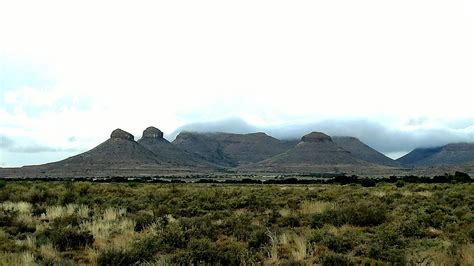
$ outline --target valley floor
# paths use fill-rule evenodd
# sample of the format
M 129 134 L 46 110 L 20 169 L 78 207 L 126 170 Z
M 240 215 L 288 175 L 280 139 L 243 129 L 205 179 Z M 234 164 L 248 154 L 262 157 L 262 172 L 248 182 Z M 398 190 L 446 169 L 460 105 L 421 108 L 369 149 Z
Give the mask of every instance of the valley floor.
M 106 265 L 155 264 L 160 265 L 202 263 L 229 265 L 277 264 L 306 265 L 311 264 L 334 265 L 373 264 L 377 262 L 422 265 L 474 265 L 474 186 L 470 184 L 431 184 L 379 183 L 374 187 L 364 187 L 358 184 L 342 185 L 260 185 L 106 183 L 59 181 L 9 181 L 0 183 L 0 265 L 45 265 L 92 264 Z

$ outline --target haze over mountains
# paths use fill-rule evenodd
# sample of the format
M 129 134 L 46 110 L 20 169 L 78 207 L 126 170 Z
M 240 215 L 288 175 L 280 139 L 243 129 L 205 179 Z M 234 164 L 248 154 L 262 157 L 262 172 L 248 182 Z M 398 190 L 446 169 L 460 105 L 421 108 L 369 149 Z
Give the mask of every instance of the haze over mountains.
M 292 173 L 292 174 L 333 172 L 355 174 L 382 174 L 405 173 L 414 167 L 429 167 L 474 165 L 474 144 L 464 143 L 450 144 L 437 148 L 420 148 L 395 161 L 382 154 L 354 137 L 332 137 L 320 132 L 312 132 L 301 137 L 300 141 L 280 140 L 261 132 L 248 134 L 180 132 L 172 143 L 163 138 L 163 132 L 155 127 L 147 127 L 139 140 L 135 141 L 133 135 L 120 129 L 113 130 L 109 139 L 87 152 L 56 162 L 42 165 L 17 168 L 0 168 L 0 177 L 34 177 L 61 176 L 65 177 L 98 176 L 134 176 L 175 175 L 205 173 L 258 173 Z

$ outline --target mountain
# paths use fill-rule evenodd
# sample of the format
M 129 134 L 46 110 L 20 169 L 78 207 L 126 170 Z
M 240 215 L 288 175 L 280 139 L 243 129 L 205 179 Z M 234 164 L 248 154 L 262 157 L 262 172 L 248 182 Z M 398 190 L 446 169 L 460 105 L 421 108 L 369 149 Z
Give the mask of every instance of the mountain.
M 345 150 L 350 152 L 353 156 L 361 160 L 372 163 L 382 165 L 391 166 L 395 167 L 400 166 L 400 163 L 388 157 L 374 149 L 362 142 L 358 139 L 354 137 L 332 137 L 333 142 L 334 142 L 340 147 Z
M 134 136 L 131 134 L 120 129 L 116 129 L 111 134 L 110 138 L 94 148 L 88 151 L 61 161 L 54 163 L 54 167 L 70 167 L 75 166 L 82 167 L 86 167 L 90 165 L 118 165 L 116 164 L 127 165 L 160 164 L 155 155 L 155 154 L 145 148 L 134 141 Z
M 120 129 L 116 129 L 111 134 L 109 139 L 92 149 L 81 154 L 56 162 L 41 165 L 7 169 L 0 171 L 0 176 L 34 177 L 57 176 L 65 177 L 98 176 L 133 176 L 163 174 L 176 174 L 186 172 L 197 172 L 203 170 L 198 168 L 193 168 L 188 165 L 177 162 L 171 162 L 162 158 L 135 141 L 133 135 Z
M 227 167 L 235 166 L 236 162 L 226 154 L 223 151 L 223 147 L 218 141 L 207 134 L 196 133 L 186 132 L 181 132 L 172 143 L 174 145 L 180 149 L 184 151 L 188 152 L 211 163 Z
M 207 165 L 209 166 L 208 162 L 194 155 L 179 148 L 171 143 L 167 140 L 163 138 L 163 132 L 155 127 L 147 127 L 143 132 L 142 138 L 140 138 L 137 142 L 144 147 L 155 154 L 157 160 L 161 162 L 166 162 L 174 164 L 191 165 L 196 166 Z
M 350 172 L 361 167 L 372 168 L 377 166 L 368 162 L 359 159 L 346 150 L 342 148 L 327 135 L 319 132 L 313 132 L 302 137 L 300 142 L 294 147 L 283 153 L 266 160 L 241 168 L 248 171 L 253 170 L 275 172 L 292 172 L 296 173 L 309 172 L 327 172 L 325 171 L 335 172 L 339 171 Z
M 397 161 L 405 166 L 424 167 L 443 165 L 459 165 L 471 163 L 474 163 L 474 143 L 455 143 L 451 144 L 448 144 L 444 146 L 431 148 L 420 148 L 416 149 L 404 156 L 398 159 Z
M 221 133 L 204 133 L 181 132 L 172 143 L 181 149 L 199 156 L 210 162 L 224 166 L 231 167 L 252 163 L 264 160 L 285 152 L 292 147 L 296 143 L 289 141 L 282 141 L 262 133 L 241 134 Z

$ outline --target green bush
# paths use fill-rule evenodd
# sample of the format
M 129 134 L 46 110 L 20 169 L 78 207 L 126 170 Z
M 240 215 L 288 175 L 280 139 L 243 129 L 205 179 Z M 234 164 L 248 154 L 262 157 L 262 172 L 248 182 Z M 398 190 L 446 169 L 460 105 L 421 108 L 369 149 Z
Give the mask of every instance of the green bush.
M 135 231 L 139 232 L 141 231 L 152 224 L 155 220 L 153 215 L 145 212 L 140 212 L 133 216 L 132 217 L 132 218 L 135 222 Z
M 262 230 L 256 231 L 258 232 L 253 233 L 248 243 L 248 247 L 252 250 L 257 250 L 270 243 L 270 238 L 266 232 Z
M 386 219 L 387 213 L 387 209 L 382 204 L 370 202 L 363 201 L 361 202 L 356 202 L 352 204 L 349 204 L 327 210 L 321 214 L 317 214 L 312 217 L 311 226 L 314 228 L 319 228 L 322 224 L 327 223 L 332 224 L 336 226 L 340 226 L 344 224 L 349 224 L 357 226 L 376 226 L 382 224 Z
M 366 254 L 368 256 L 375 259 L 385 261 L 396 264 L 400 264 L 402 265 L 406 264 L 405 252 L 405 248 L 406 244 L 404 240 L 397 231 L 392 228 L 388 227 L 383 227 L 378 230 L 375 235 L 371 240 L 370 245 Z
M 88 231 L 80 231 L 76 229 L 68 227 L 63 228 L 58 228 L 50 229 L 44 232 L 45 236 L 49 239 L 58 250 L 62 251 L 83 249 L 87 246 L 92 244 L 94 240 L 93 235 Z
M 346 253 L 352 250 L 356 244 L 357 238 L 353 233 L 347 232 L 339 235 L 335 235 L 328 232 L 324 232 L 317 230 L 310 239 L 310 243 L 315 243 L 322 244 L 326 246 L 331 250 L 337 253 Z
M 194 265 L 201 263 L 213 263 L 220 261 L 220 256 L 216 244 L 212 241 L 208 239 L 192 239 L 189 244 L 188 247 L 189 252 L 187 258 L 187 262 Z
M 349 258 L 343 255 L 337 254 L 331 254 L 324 256 L 322 259 L 322 265 L 325 266 L 346 266 L 355 265 Z
M 138 257 L 132 252 L 124 250 L 112 249 L 106 249 L 100 253 L 97 259 L 98 266 L 99 265 L 109 266 L 112 265 L 130 265 L 137 264 L 140 262 L 140 258 Z
M 4 227 L 9 226 L 12 224 L 17 215 L 17 211 L 16 211 L 9 209 L 0 209 L 0 226 Z
M 294 215 L 292 215 L 285 217 L 281 218 L 279 224 L 283 227 L 290 227 L 292 228 L 301 226 L 299 217 L 298 217 Z
M 408 219 L 403 222 L 400 226 L 399 230 L 403 236 L 408 237 L 413 237 L 420 238 L 424 236 L 424 228 L 421 223 L 417 220 L 413 219 Z
M 405 181 L 400 179 L 395 182 L 396 187 L 401 188 L 405 186 Z
M 161 232 L 159 236 L 160 238 L 160 246 L 162 250 L 166 252 L 170 252 L 176 249 L 182 248 L 186 247 L 188 243 L 188 239 L 186 236 L 186 232 L 178 225 L 173 223 L 168 226 Z
M 326 214 L 322 213 L 317 213 L 319 214 L 315 214 L 311 217 L 310 226 L 310 227 L 314 229 L 318 229 L 322 227 L 326 222 L 328 219 Z
M 222 243 L 216 243 L 209 239 L 205 238 L 203 239 L 193 239 L 190 241 L 187 249 L 181 250 L 175 254 L 171 260 L 172 264 L 185 265 L 241 265 L 241 262 L 246 260 L 242 257 L 246 252 L 245 247 L 236 243 L 228 243 L 223 245 Z
M 0 180 L 0 189 L 4 188 L 6 185 L 6 181 L 1 179 Z

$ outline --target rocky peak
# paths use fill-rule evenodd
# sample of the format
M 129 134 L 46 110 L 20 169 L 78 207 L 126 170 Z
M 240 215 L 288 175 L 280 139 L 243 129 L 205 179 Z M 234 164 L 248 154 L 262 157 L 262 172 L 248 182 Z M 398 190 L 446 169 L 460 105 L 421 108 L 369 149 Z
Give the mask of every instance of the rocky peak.
M 143 132 L 143 134 L 142 138 L 160 139 L 164 138 L 163 137 L 163 132 L 158 129 L 158 128 L 150 126 L 151 127 L 146 128 Z
M 110 136 L 112 138 L 116 138 L 129 140 L 133 141 L 134 140 L 134 136 L 131 134 L 123 130 L 118 128 L 113 131 L 112 132 Z
M 302 137 L 301 140 L 303 142 L 332 142 L 332 141 L 331 137 L 323 133 L 319 132 L 312 132 Z

